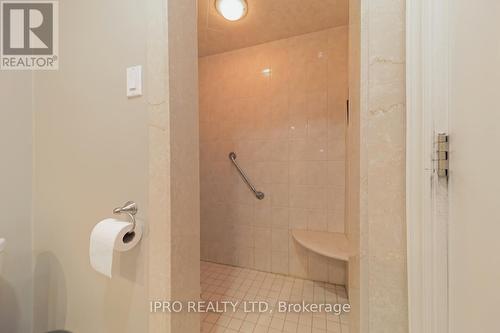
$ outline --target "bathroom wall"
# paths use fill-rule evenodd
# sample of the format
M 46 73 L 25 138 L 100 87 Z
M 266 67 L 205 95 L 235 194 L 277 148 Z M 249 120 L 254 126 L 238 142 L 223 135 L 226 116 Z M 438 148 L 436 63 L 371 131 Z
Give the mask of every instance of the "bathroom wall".
M 366 321 L 367 332 L 383 332 L 404 333 L 408 332 L 407 256 L 406 249 L 405 192 L 406 103 L 405 50 L 405 0 L 362 0 L 362 31 L 364 48 L 362 56 L 362 69 L 363 93 L 361 111 L 361 171 L 361 216 L 360 220 L 361 250 L 361 276 L 365 278 L 361 282 L 361 289 L 366 288 L 366 292 L 361 292 L 362 301 L 369 310 L 362 316 Z
M 408 304 L 406 258 L 405 183 L 405 11 L 405 0 L 351 0 L 350 5 L 350 84 L 351 118 L 348 135 L 350 153 L 348 159 L 350 175 L 348 179 L 349 197 L 347 226 L 350 242 L 357 251 L 350 261 L 349 270 L 350 299 L 353 309 L 350 318 L 350 331 L 354 333 L 381 332 L 408 333 Z M 359 151 L 350 149 L 359 146 Z
M 90 268 L 88 255 L 90 231 L 99 220 L 112 216 L 112 209 L 128 200 L 135 200 L 139 207 L 139 218 L 148 222 L 148 112 L 146 97 L 126 98 L 125 71 L 127 66 L 146 64 L 146 45 L 148 31 L 147 5 L 141 0 L 116 0 L 106 1 L 90 0 L 86 1 L 65 1 L 60 3 L 60 70 L 52 72 L 36 72 L 34 78 L 34 118 L 35 124 L 34 143 L 34 252 L 35 296 L 34 319 L 35 333 L 64 329 L 74 332 L 111 333 L 146 332 L 148 327 L 147 256 L 148 232 L 137 248 L 127 253 L 118 254 L 115 260 L 113 278 L 109 279 Z
M 290 236 L 290 229 L 303 229 L 345 233 L 345 144 L 347 85 L 347 38 L 348 32 L 347 25 L 207 57 L 200 58 L 201 196 L 202 259 L 340 284 L 346 283 L 344 263 L 313 254 L 299 246 Z M 237 153 L 238 161 L 259 190 L 266 194 L 265 199 L 259 202 L 243 182 L 227 157 L 232 150 Z
M 0 75 L 0 150 L 2 154 L 2 162 L 0 166 L 0 206 L 2 210 L 0 224 L 0 238 L 7 238 L 7 246 L 4 253 L 0 253 L 0 332 L 19 333 L 31 332 L 32 306 L 32 232 L 31 216 L 32 208 L 31 180 L 32 172 L 32 151 L 31 72 L 7 71 L 2 71 Z
M 198 63 L 196 18 L 197 1 L 175 0 L 148 0 L 148 77 L 149 141 L 150 145 L 149 156 L 149 218 L 150 236 L 148 260 L 149 300 L 168 300 L 191 301 L 200 299 L 200 231 L 199 150 L 198 91 Z M 199 314 L 191 312 L 171 313 L 153 313 L 149 314 L 149 333 L 177 332 L 200 333 L 200 321 Z

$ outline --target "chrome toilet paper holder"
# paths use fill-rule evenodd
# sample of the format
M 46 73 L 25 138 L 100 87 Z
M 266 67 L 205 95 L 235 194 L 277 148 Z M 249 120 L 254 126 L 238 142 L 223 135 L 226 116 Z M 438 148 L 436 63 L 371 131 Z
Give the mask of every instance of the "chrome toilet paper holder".
M 113 213 L 117 215 L 120 214 L 125 214 L 129 217 L 130 221 L 132 224 L 132 230 L 127 234 L 132 234 L 135 232 L 136 226 L 136 222 L 135 215 L 136 215 L 138 211 L 138 207 L 136 203 L 132 201 L 128 201 L 121 207 L 120 207 L 113 209 Z

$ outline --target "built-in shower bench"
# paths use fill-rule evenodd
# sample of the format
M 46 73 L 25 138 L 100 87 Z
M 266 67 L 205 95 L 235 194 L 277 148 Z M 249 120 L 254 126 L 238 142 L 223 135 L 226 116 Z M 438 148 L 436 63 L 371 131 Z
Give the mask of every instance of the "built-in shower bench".
M 294 229 L 292 233 L 293 238 L 301 245 L 305 248 L 311 251 L 326 257 L 348 262 L 350 254 L 348 240 L 345 234 L 341 233 L 325 232 L 302 230 Z

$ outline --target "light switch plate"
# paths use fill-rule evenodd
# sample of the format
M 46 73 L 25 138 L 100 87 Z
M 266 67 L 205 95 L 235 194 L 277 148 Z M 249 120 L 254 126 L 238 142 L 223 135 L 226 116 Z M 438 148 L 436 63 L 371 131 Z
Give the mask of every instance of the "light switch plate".
M 128 67 L 127 70 L 127 96 L 130 97 L 142 96 L 142 66 L 138 65 L 139 66 Z

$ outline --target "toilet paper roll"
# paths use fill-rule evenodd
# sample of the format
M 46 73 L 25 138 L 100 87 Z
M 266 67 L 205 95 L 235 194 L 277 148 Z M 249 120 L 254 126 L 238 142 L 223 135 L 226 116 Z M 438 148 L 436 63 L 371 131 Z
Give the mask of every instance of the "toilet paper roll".
M 92 230 L 90 238 L 90 246 L 89 253 L 91 266 L 97 271 L 110 278 L 112 277 L 112 268 L 114 251 L 118 251 L 123 252 L 128 251 L 135 247 L 142 237 L 142 225 L 138 220 L 133 234 L 131 232 L 133 227 L 132 223 L 110 218 L 98 223 Z

